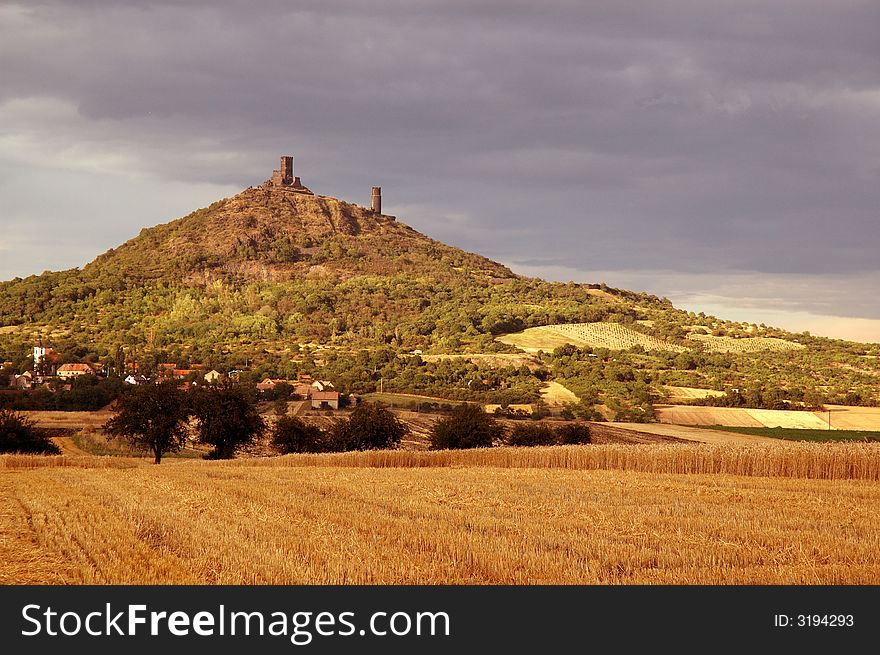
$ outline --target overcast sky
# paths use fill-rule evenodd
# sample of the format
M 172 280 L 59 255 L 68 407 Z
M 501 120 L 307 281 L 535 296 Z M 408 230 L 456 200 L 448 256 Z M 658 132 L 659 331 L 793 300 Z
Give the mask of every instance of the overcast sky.
M 316 192 L 368 205 L 371 185 L 382 185 L 385 211 L 435 238 L 503 262 L 518 272 L 552 279 L 597 282 L 666 296 L 688 309 L 834 336 L 880 341 L 880 38 L 880 3 L 872 0 L 646 0 L 635 2 L 416 0 L 322 0 L 297 2 L 92 0 L 0 2 L 0 279 L 83 265 L 148 226 L 171 220 L 269 178 L 280 154 L 294 154 L 296 173 Z

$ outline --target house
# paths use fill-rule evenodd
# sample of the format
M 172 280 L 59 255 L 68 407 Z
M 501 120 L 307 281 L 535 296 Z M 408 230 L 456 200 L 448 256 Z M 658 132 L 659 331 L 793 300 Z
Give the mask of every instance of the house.
M 311 396 L 311 394 L 315 389 L 311 386 L 307 384 L 299 384 L 294 387 L 293 394 L 294 394 L 301 399 L 306 400 Z
M 11 386 L 17 389 L 30 389 L 33 385 L 33 376 L 30 371 L 26 371 L 21 375 L 15 375 L 11 381 L 10 386 Z
M 129 374 L 124 380 L 125 383 L 132 385 L 141 385 L 145 384 L 149 381 L 145 376 L 137 374 Z
M 314 380 L 311 384 L 311 386 L 319 391 L 325 391 L 335 388 L 331 381 L 324 380 Z
M 187 369 L 174 369 L 172 372 L 173 377 L 176 379 L 181 380 L 185 378 L 196 371 L 193 369 L 189 368 Z
M 274 390 L 277 385 L 281 383 L 287 383 L 288 381 L 284 379 L 272 379 L 267 377 L 262 381 L 256 385 L 257 390 L 262 391 L 269 391 Z
M 57 377 L 64 379 L 71 379 L 85 375 L 94 374 L 94 371 L 90 365 L 83 363 L 66 363 L 59 367 L 57 371 Z
M 213 369 L 205 374 L 204 377 L 205 382 L 210 383 L 214 383 L 219 381 L 223 377 L 221 373 Z
M 319 409 L 328 407 L 334 409 L 339 409 L 339 392 L 331 391 L 313 391 L 311 394 L 311 407 L 314 409 Z

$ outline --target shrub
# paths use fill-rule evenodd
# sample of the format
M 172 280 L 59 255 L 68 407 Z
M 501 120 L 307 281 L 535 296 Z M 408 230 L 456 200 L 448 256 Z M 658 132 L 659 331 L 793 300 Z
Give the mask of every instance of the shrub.
M 364 450 L 396 447 L 409 430 L 391 411 L 377 403 L 364 402 L 357 406 L 352 413 L 349 419 L 343 419 L 336 422 L 331 429 L 330 440 L 333 450 L 341 451 L 352 450 Z
M 274 428 L 272 440 L 274 446 L 283 454 L 296 453 L 317 453 L 330 451 L 331 447 L 325 434 L 319 427 L 307 424 L 296 416 L 284 416 L 279 419 Z
M 556 430 L 557 443 L 566 445 L 583 444 L 591 443 L 591 437 L 589 425 L 582 423 L 571 423 L 558 427 Z
M 431 449 L 455 449 L 485 447 L 490 447 L 496 439 L 500 439 L 503 435 L 503 426 L 491 416 L 485 413 L 480 406 L 471 404 L 464 404 L 453 409 L 449 416 L 439 421 L 433 426 L 430 437 Z
M 0 410 L 0 453 L 60 454 L 60 450 L 57 445 L 52 442 L 44 430 L 37 428 L 35 424 L 25 416 L 9 410 Z
M 556 434 L 552 428 L 546 425 L 540 424 L 520 424 L 515 426 L 507 438 L 507 444 L 511 446 L 537 446 L 552 445 L 557 442 Z

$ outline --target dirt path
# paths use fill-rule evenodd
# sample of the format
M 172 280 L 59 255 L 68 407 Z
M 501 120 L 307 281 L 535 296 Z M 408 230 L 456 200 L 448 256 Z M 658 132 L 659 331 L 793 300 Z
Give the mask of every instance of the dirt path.
M 78 446 L 77 446 L 72 437 L 52 437 L 52 441 L 61 448 L 62 454 L 65 455 L 92 455 Z
M 737 444 L 744 445 L 761 443 L 777 445 L 784 442 L 784 440 L 717 430 L 713 430 L 694 427 L 655 423 L 642 424 L 638 423 L 614 423 L 609 424 L 625 430 L 675 438 L 690 441 L 714 444 Z
M 0 584 L 67 584 L 73 582 L 69 573 L 69 564 L 47 552 L 39 543 L 31 515 L 25 509 L 15 490 L 11 477 L 21 472 L 0 472 Z

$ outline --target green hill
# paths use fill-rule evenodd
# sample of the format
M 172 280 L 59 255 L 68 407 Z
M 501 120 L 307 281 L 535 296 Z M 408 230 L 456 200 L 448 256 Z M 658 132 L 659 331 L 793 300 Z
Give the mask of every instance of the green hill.
M 662 395 L 662 385 L 773 390 L 794 401 L 810 393 L 839 401 L 848 393 L 866 403 L 877 399 L 877 353 L 867 346 L 788 333 L 764 326 L 736 324 L 675 309 L 668 300 L 594 284 L 553 283 L 517 275 L 501 264 L 430 239 L 397 220 L 341 200 L 297 193 L 265 185 L 251 188 L 177 220 L 143 230 L 137 237 L 103 254 L 84 267 L 0 283 L 0 356 L 20 371 L 27 367 L 31 344 L 40 335 L 68 361 L 99 361 L 113 368 L 119 350 L 148 370 L 159 362 L 198 363 L 221 370 L 249 367 L 255 375 L 291 376 L 300 371 L 333 376 L 355 391 L 374 391 L 380 377 L 388 389 L 491 402 L 534 402 L 543 379 L 563 379 L 587 407 L 600 406 L 607 416 L 648 406 Z M 583 334 L 583 324 L 618 323 L 662 345 L 646 352 L 632 336 L 633 347 L 619 351 L 590 347 L 590 340 L 555 341 L 549 353 L 532 354 L 533 366 L 497 367 L 463 358 L 428 362 L 407 355 L 416 349 L 425 354 L 520 352 L 495 337 L 545 325 L 582 324 L 567 332 Z M 701 334 L 727 339 L 773 338 L 800 344 L 798 351 L 763 351 L 757 341 L 734 352 L 713 352 Z

